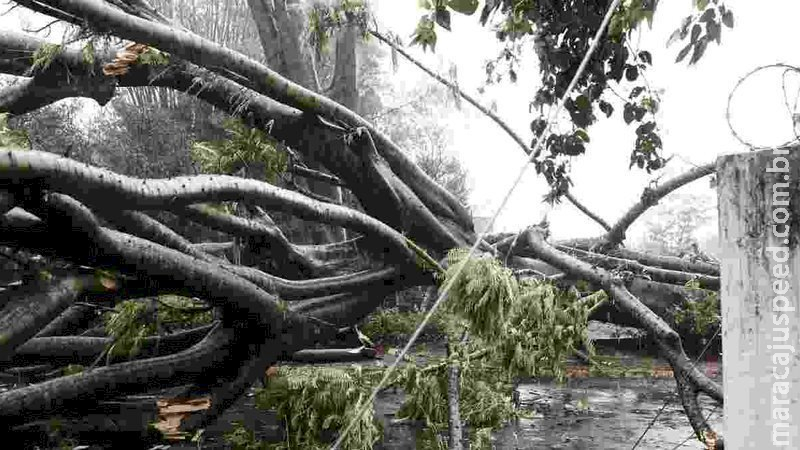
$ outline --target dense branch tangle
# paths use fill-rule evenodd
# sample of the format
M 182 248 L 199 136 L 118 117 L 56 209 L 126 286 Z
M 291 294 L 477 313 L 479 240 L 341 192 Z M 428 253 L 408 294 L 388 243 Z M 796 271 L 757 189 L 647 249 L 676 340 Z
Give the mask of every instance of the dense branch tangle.
M 40 38 L 0 31 L 0 72 L 20 76 L 19 82 L 0 91 L 0 113 L 25 114 L 64 98 L 79 96 L 107 103 L 119 87 L 158 86 L 193 95 L 256 129 L 268 130 L 271 137 L 304 158 L 321 162 L 327 171 L 313 170 L 301 165 L 289 168 L 294 174 L 345 187 L 357 198 L 360 209 L 329 203 L 264 182 L 226 174 L 184 176 L 168 179 L 138 179 L 44 152 L 9 148 L 0 151 L 0 188 L 4 201 L 0 219 L 0 244 L 43 254 L 64 266 L 40 280 L 25 280 L 23 288 L 7 290 L 0 316 L 0 363 L 5 367 L 46 362 L 56 367 L 68 364 L 92 365 L 115 338 L 82 336 L 92 310 L 73 305 L 78 299 L 90 302 L 170 295 L 193 297 L 214 308 L 218 323 L 157 337 L 144 337 L 137 359 L 121 363 L 118 354 L 81 375 L 57 377 L 0 395 L 0 426 L 6 429 L 54 414 L 65 414 L 89 403 L 149 391 L 152 387 L 187 386 L 189 395 L 211 395 L 211 409 L 184 424 L 187 429 L 204 425 L 222 411 L 274 362 L 304 348 L 332 341 L 341 327 L 353 325 L 377 307 L 385 295 L 409 286 L 436 285 L 431 273 L 448 250 L 467 244 L 476 237 L 467 210 L 419 169 L 395 144 L 352 110 L 289 79 L 258 62 L 174 25 L 138 1 L 124 2 L 125 11 L 100 0 L 18 2 L 90 30 L 145 44 L 169 54 L 159 65 L 134 61 L 124 70 L 101 76 L 103 66 L 117 59 L 117 46 L 96 49 L 90 62 L 78 45 L 59 48 L 44 66 L 32 67 L 28 58 L 46 45 Z M 622 267 L 654 282 L 680 284 L 696 279 L 713 288 L 719 269 L 635 253 L 616 248 L 630 223 L 658 198 L 646 198 L 604 236 L 589 245 L 567 242 L 557 248 L 573 255 L 571 259 L 529 237 L 498 239 L 481 250 L 511 257 L 510 264 L 524 270 L 541 270 L 540 261 L 576 277 L 584 277 L 606 289 L 640 325 L 657 336 L 671 362 L 694 391 L 701 390 L 719 399 L 719 389 L 688 365 L 677 335 L 639 300 L 600 269 L 587 270 L 581 259 L 603 267 Z M 311 221 L 337 225 L 358 233 L 354 240 L 316 245 L 291 243 L 268 215 L 273 210 Z M 244 240 L 242 259 L 226 258 L 227 245 L 195 242 L 169 227 L 156 212 L 196 223 L 227 234 L 237 250 Z M 655 191 L 659 196 L 710 171 L 707 167 Z M 224 213 L 203 203 L 240 202 L 234 214 Z M 80 350 L 66 355 L 58 349 L 65 344 Z M 37 300 L 47 306 L 31 311 L 30 305 Z M 116 389 L 98 389 L 111 382 Z

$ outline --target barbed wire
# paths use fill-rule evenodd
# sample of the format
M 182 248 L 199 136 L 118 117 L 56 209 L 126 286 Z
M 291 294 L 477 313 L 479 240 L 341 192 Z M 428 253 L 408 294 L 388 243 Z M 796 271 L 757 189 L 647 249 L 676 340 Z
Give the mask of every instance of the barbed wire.
M 800 142 L 800 138 L 794 126 L 795 122 L 794 111 L 789 110 L 785 80 L 786 73 L 794 72 L 800 74 L 800 67 L 783 63 L 775 63 L 756 67 L 739 79 L 734 87 L 729 94 L 726 109 L 726 120 L 729 128 L 734 138 L 752 151 L 760 150 L 773 149 L 777 147 L 785 147 Z M 745 81 L 757 73 L 774 68 L 783 68 L 782 81 L 782 85 L 785 103 L 793 124 L 793 132 L 796 138 L 787 142 L 777 146 L 770 145 L 764 146 L 758 146 L 744 139 L 735 129 L 731 121 L 731 105 L 733 97 L 737 91 Z M 797 99 L 794 106 L 797 107 Z

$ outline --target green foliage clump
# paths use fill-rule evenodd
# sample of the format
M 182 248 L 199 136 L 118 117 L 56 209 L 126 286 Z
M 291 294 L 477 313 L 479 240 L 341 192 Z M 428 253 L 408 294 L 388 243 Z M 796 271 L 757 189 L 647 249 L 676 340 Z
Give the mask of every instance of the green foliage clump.
M 446 311 L 467 321 L 471 332 L 479 337 L 491 340 L 505 332 L 507 319 L 514 300 L 519 292 L 518 284 L 511 270 L 503 266 L 497 259 L 486 257 L 466 258 L 469 250 L 458 248 L 448 252 L 448 269 L 446 270 L 444 286 L 450 287 L 445 307 Z M 460 275 L 455 277 L 460 270 Z
M 46 69 L 52 62 L 55 57 L 61 52 L 62 46 L 58 44 L 45 43 L 34 52 L 31 58 L 32 62 L 31 66 L 31 70 L 41 69 L 42 70 Z
M 226 443 L 230 445 L 233 450 L 265 450 L 269 448 L 269 444 L 256 440 L 254 432 L 252 430 L 248 430 L 241 421 L 232 421 L 233 429 L 229 432 L 225 433 L 223 437 Z
M 512 401 L 513 386 L 506 372 L 488 362 L 470 361 L 460 355 L 458 364 L 461 368 L 459 406 L 462 419 L 472 430 L 472 448 L 486 448 L 491 436 L 491 431 L 506 422 L 525 416 L 523 412 L 517 410 Z M 401 370 L 396 382 L 404 388 L 406 399 L 397 414 L 398 417 L 424 421 L 427 430 L 418 437 L 418 448 L 438 448 L 442 443 L 438 433 L 447 429 L 448 423 L 448 364 L 419 368 L 410 363 Z
M 674 316 L 676 323 L 683 324 L 692 321 L 694 332 L 700 335 L 704 335 L 714 326 L 719 325 L 721 319 L 719 311 L 720 307 L 718 292 L 704 289 L 701 288 L 698 280 L 691 280 L 684 286 L 689 289 L 699 291 L 705 294 L 705 298 L 701 301 L 685 301 L 682 309 L 675 312 Z
M 200 208 L 204 210 L 207 213 L 213 215 L 229 215 L 234 213 L 236 209 L 236 202 L 223 202 L 221 203 L 207 203 L 199 204 Z
M 360 328 L 363 333 L 370 337 L 378 339 L 383 338 L 405 338 L 411 336 L 423 319 L 426 313 L 410 311 L 405 312 L 394 309 L 385 309 L 372 314 Z M 443 318 L 441 314 L 435 313 L 428 325 L 431 332 L 435 333 L 439 333 L 443 332 Z
M 88 66 L 94 66 L 96 58 L 95 55 L 95 50 L 94 45 L 92 41 L 88 41 L 84 46 L 81 51 L 82 57 L 83 62 Z
M 564 367 L 566 359 L 583 345 L 592 351 L 592 347 L 588 337 L 588 318 L 593 307 L 607 298 L 604 292 L 600 291 L 580 299 L 571 292 L 561 290 L 549 282 L 539 282 L 527 281 L 520 284 L 520 293 L 512 308 L 504 335 L 498 341 L 494 351 L 496 357 L 505 368 L 511 372 L 533 376 L 552 375 L 562 381 L 565 374 Z
M 451 11 L 466 15 L 471 15 L 475 13 L 479 5 L 478 0 L 420 0 L 420 7 L 431 12 L 420 19 L 412 36 L 412 44 L 422 45 L 424 51 L 429 45 L 434 52 L 437 40 L 437 36 L 435 28 L 436 24 L 447 30 L 451 30 Z
M 232 174 L 243 168 L 250 172 L 251 167 L 263 172 L 265 179 L 269 181 L 275 181 L 276 177 L 286 170 L 287 158 L 285 152 L 279 150 L 275 140 L 262 130 L 248 127 L 239 119 L 226 119 L 223 124 L 230 137 L 226 140 L 216 141 L 199 141 L 192 144 L 191 153 L 192 159 L 200 165 L 203 171 L 207 173 Z
M 139 55 L 136 61 L 138 64 L 147 65 L 165 65 L 169 64 L 169 56 L 168 54 L 157 49 L 152 47 L 147 47 L 147 49 Z
M 310 449 L 326 449 L 324 432 L 330 437 L 333 431 L 342 429 L 350 422 L 361 405 L 369 396 L 383 373 L 383 369 L 364 368 L 354 365 L 349 368 L 319 367 L 280 367 L 276 376 L 272 377 L 265 388 L 256 392 L 256 406 L 262 409 L 275 409 L 279 418 L 284 421 L 287 431 L 287 440 L 270 448 L 281 449 L 297 448 Z M 382 426 L 374 419 L 373 414 L 363 414 L 348 434 L 342 445 L 342 449 L 361 450 L 373 449 L 374 444 L 382 437 Z
M 587 320 L 592 308 L 607 298 L 602 290 L 581 298 L 575 293 L 562 291 L 549 282 L 520 282 L 496 259 L 485 257 L 467 258 L 467 250 L 455 249 L 448 254 L 448 269 L 443 273 L 445 287 L 451 284 L 447 300 L 436 314 L 434 322 L 452 343 L 467 331 L 471 339 L 459 345 L 451 345 L 448 358 L 426 357 L 426 367 L 419 367 L 416 360 L 409 356 L 387 385 L 403 388 L 405 399 L 397 417 L 424 421 L 426 428 L 418 438 L 417 448 L 447 448 L 441 436 L 448 424 L 448 368 L 454 365 L 460 367 L 459 404 L 462 418 L 471 429 L 473 448 L 491 448 L 491 430 L 510 420 L 524 416 L 513 404 L 513 379 L 519 375 L 553 375 L 563 378 L 565 359 L 584 343 L 593 352 L 587 338 Z M 317 448 L 325 441 L 321 436 L 344 428 L 384 373 L 382 368 L 365 369 L 355 365 L 351 369 L 322 367 L 295 367 L 279 369 L 279 375 L 256 395 L 259 408 L 275 409 L 286 424 L 288 438 L 279 448 Z M 390 311 L 375 313 L 364 326 L 362 331 L 374 335 L 412 335 L 425 313 Z M 347 436 L 344 448 L 356 449 L 369 448 L 380 439 L 381 430 L 369 413 L 361 418 L 353 431 Z M 453 278 L 460 269 L 460 277 Z
M 70 364 L 63 368 L 62 371 L 63 375 L 66 376 L 78 374 L 82 373 L 85 369 L 84 366 L 77 364 Z
M 553 374 L 559 379 L 563 379 L 565 359 L 584 344 L 591 350 L 588 338 L 587 322 L 592 308 L 607 298 L 604 292 L 600 291 L 580 299 L 574 293 L 561 290 L 550 282 L 536 281 L 518 282 L 510 270 L 495 259 L 486 257 L 465 259 L 467 252 L 462 249 L 455 249 L 448 256 L 450 264 L 446 275 L 447 285 L 463 263 L 463 272 L 453 284 L 445 308 L 468 325 L 471 334 L 481 340 L 492 351 L 493 357 L 510 373 L 534 376 Z
M 424 52 L 430 45 L 432 51 L 435 51 L 437 40 L 437 35 L 435 29 L 435 22 L 428 17 L 422 17 L 418 23 L 413 35 L 412 44 L 421 46 Z
M 642 1 L 638 0 L 624 0 L 611 18 L 608 33 L 610 38 L 616 42 L 620 42 L 624 34 L 636 28 L 643 20 L 647 20 L 649 26 L 652 26 L 652 22 L 654 13 L 653 9 L 645 8 Z
M 212 321 L 212 314 L 210 310 L 203 310 L 206 305 L 200 302 L 187 297 L 172 295 L 163 295 L 158 298 L 160 305 L 158 312 L 158 318 L 161 323 L 178 323 L 192 325 L 206 324 Z
M 143 317 L 146 307 L 144 303 L 128 300 L 115 305 L 114 311 L 106 313 L 104 318 L 106 333 L 113 339 L 107 350 L 109 355 L 134 357 L 140 350 L 144 339 L 155 332 L 155 324 L 144 323 Z
M 9 115 L 8 113 L 0 113 L 0 148 L 30 149 L 30 142 L 28 134 L 25 130 L 11 128 L 8 123 Z

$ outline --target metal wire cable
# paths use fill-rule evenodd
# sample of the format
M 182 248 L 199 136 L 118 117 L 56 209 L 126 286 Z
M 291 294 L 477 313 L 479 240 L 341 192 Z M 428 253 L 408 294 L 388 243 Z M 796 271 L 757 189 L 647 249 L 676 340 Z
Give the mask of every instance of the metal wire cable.
M 595 35 L 593 40 L 578 69 L 559 102 L 558 107 L 551 111 L 542 138 L 537 140 L 536 146 L 522 166 L 516 178 L 491 219 L 487 227 L 480 233 L 463 261 L 459 263 L 454 274 L 443 287 L 439 296 L 416 329 L 408 342 L 392 364 L 386 371 L 382 379 L 373 390 L 369 398 L 359 406 L 358 411 L 341 433 L 330 450 L 338 450 L 340 446 L 357 421 L 361 418 L 390 377 L 396 368 L 406 355 L 439 306 L 446 297 L 451 287 L 461 274 L 468 260 L 475 252 L 485 236 L 492 227 L 513 193 L 521 181 L 530 163 L 541 148 L 550 132 L 553 122 L 561 112 L 567 99 L 583 73 L 603 34 L 614 12 L 620 4 L 620 0 L 614 0 L 606 13 L 602 22 Z

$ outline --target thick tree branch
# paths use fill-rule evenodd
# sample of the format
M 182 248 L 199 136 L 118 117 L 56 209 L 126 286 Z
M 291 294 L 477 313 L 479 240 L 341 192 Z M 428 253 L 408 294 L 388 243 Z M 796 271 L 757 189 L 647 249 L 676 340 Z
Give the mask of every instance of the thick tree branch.
M 600 284 L 610 295 L 618 307 L 632 316 L 646 329 L 653 334 L 668 361 L 691 381 L 694 386 L 719 402 L 723 402 L 722 389 L 718 384 L 707 377 L 695 367 L 692 361 L 688 358 L 683 349 L 680 336 L 660 317 L 634 297 L 620 280 L 604 270 L 570 256 L 553 248 L 543 240 L 535 228 L 531 228 L 523 234 L 525 244 L 529 246 L 540 259 L 554 266 L 587 280 Z
M 187 31 L 164 24 L 154 22 L 130 15 L 103 2 L 88 0 L 59 0 L 58 7 L 66 12 L 83 18 L 99 31 L 111 32 L 118 36 L 138 42 L 146 42 L 160 49 L 215 70 L 225 76 L 235 73 L 247 79 L 257 90 L 278 101 L 312 114 L 326 117 L 333 121 L 347 124 L 351 129 L 366 127 L 378 143 L 381 154 L 388 161 L 392 168 L 434 212 L 452 220 L 464 227 L 472 227 L 469 214 L 453 195 L 437 184 L 407 157 L 389 138 L 375 130 L 373 126 L 352 111 L 326 97 L 309 90 L 287 79 L 263 65 L 247 57 Z M 55 0 L 41 1 L 46 5 Z
M 89 365 L 113 342 L 113 338 L 103 337 L 65 336 L 55 336 L 51 337 L 35 337 L 18 347 L 12 363 L 16 365 L 29 365 L 45 363 L 62 365 L 71 364 Z M 153 336 L 145 338 L 141 345 L 141 350 L 133 359 L 140 359 L 171 354 L 185 350 L 201 341 L 214 328 L 213 324 L 161 336 Z M 130 359 L 126 356 L 118 356 L 110 355 L 109 360 L 112 364 Z
M 71 253 L 85 241 L 93 248 L 87 249 L 97 263 L 104 263 L 139 274 L 164 290 L 200 297 L 214 306 L 233 311 L 246 311 L 248 316 L 259 328 L 269 330 L 263 339 L 278 339 L 288 348 L 325 337 L 325 333 L 335 334 L 335 330 L 327 330 L 309 322 L 306 318 L 288 313 L 276 298 L 249 282 L 224 270 L 220 270 L 218 265 L 199 260 L 171 249 L 122 233 L 100 227 L 91 212 L 75 200 L 61 194 L 48 194 L 47 199 L 47 220 L 50 227 L 63 227 L 65 222 L 79 231 L 74 240 L 79 242 L 65 243 Z M 63 248 L 65 244 L 52 244 L 57 248 Z
M 562 244 L 565 247 L 569 247 L 587 251 L 591 251 L 593 249 L 607 255 L 624 259 L 637 261 L 647 266 L 657 267 L 669 270 L 702 274 L 719 277 L 719 264 L 700 261 L 694 261 L 688 258 L 682 258 L 670 256 L 660 255 L 632 250 L 624 248 L 602 249 L 592 242 L 577 242 L 573 241 Z
M 266 256 L 276 259 L 276 265 L 282 275 L 296 277 L 309 277 L 320 271 L 320 267 L 306 256 L 299 248 L 290 242 L 277 226 L 250 220 L 230 214 L 211 213 L 207 208 L 195 205 L 191 205 L 183 208 L 173 209 L 172 212 L 213 229 L 240 237 L 256 239 L 258 246 L 264 246 L 267 250 Z
M 242 85 L 182 60 L 172 58 L 167 66 L 136 64 L 129 67 L 129 72 L 117 78 L 120 86 L 163 86 L 193 95 L 235 116 L 242 115 L 249 125 L 269 129 L 272 135 L 335 172 L 358 197 L 362 205 L 369 214 L 400 230 L 402 224 L 391 221 L 397 211 L 406 210 L 406 204 L 391 204 L 385 200 L 386 190 L 376 189 L 360 167 L 365 163 L 344 144 L 339 131 L 329 129 L 326 125 L 294 108 L 281 104 Z M 0 91 L 0 109 L 19 114 L 36 108 L 45 91 L 58 93 L 57 98 L 64 98 L 72 94 L 61 89 L 65 81 L 74 77 L 87 78 L 82 84 L 92 87 L 92 82 L 78 50 L 71 48 L 55 59 L 63 64 L 51 64 L 48 68 L 51 74 L 31 99 L 13 102 Z M 417 186 L 411 181 L 411 189 L 392 172 L 387 174 L 392 189 L 406 191 L 402 199 L 414 210 L 421 208 L 429 216 L 430 201 L 416 192 Z M 408 234 L 420 242 L 441 252 L 454 246 L 450 232 L 437 234 L 419 227 Z M 20 40 L 26 41 L 26 51 L 32 52 L 46 42 L 28 36 L 16 35 L 6 43 L 11 45 Z M 467 226 L 457 223 L 448 223 L 459 236 L 471 229 L 471 219 Z M 97 61 L 114 59 L 113 50 L 105 49 L 98 53 Z M 0 51 L 2 51 L 4 34 L 0 33 Z M 427 190 L 427 194 L 436 196 L 435 191 Z M 101 73 L 98 68 L 93 74 Z M 87 93 L 91 98 L 96 94 Z M 107 96 L 101 92 L 96 95 Z
M 0 311 L 0 362 L 7 361 L 12 357 L 15 349 L 33 336 L 63 311 L 82 294 L 88 291 L 107 292 L 113 290 L 103 285 L 100 279 L 94 276 L 86 275 L 82 276 L 71 276 L 54 278 L 50 281 L 21 286 L 14 292 L 8 293 L 11 299 Z
M 138 179 L 117 174 L 110 171 L 93 167 L 49 153 L 33 151 L 7 150 L 0 155 L 0 179 L 16 182 L 41 182 L 51 189 L 78 196 L 82 200 L 105 209 L 127 205 L 143 209 L 169 209 L 183 207 L 193 203 L 247 200 L 261 205 L 268 209 L 276 209 L 294 214 L 305 219 L 344 226 L 363 233 L 372 240 L 373 245 L 367 248 L 377 250 L 378 254 L 396 261 L 413 261 L 413 255 L 402 235 L 387 225 L 365 214 L 342 206 L 321 203 L 292 192 L 259 181 L 229 176 L 204 175 L 177 177 L 169 179 Z
M 658 201 L 673 191 L 687 184 L 700 178 L 713 173 L 716 169 L 715 163 L 711 163 L 697 167 L 685 173 L 660 184 L 654 188 L 647 187 L 642 194 L 640 201 L 628 210 L 614 225 L 605 236 L 605 241 L 604 246 L 610 248 L 615 247 L 625 239 L 625 233 L 632 223 L 648 209 L 652 206 L 656 205 Z
M 233 331 L 218 327 L 197 345 L 180 353 L 139 361 L 117 364 L 8 391 L 0 394 L 0 427 L 6 428 L 76 409 L 92 400 L 115 397 L 121 395 L 138 393 L 148 389 L 149 385 L 172 386 L 189 383 L 209 368 L 225 362 L 226 348 L 233 340 Z
M 600 267 L 621 271 L 630 271 L 639 276 L 660 282 L 684 285 L 691 281 L 697 281 L 701 289 L 719 290 L 720 286 L 720 282 L 719 277 L 658 268 L 646 266 L 635 260 L 624 259 L 587 251 L 581 250 L 559 245 L 554 245 L 556 249 L 569 254 L 581 260 Z
M 75 304 L 70 306 L 39 332 L 35 335 L 40 338 L 58 336 L 65 336 L 73 334 L 79 330 L 84 329 L 96 316 L 96 309 L 90 305 L 80 304 Z

